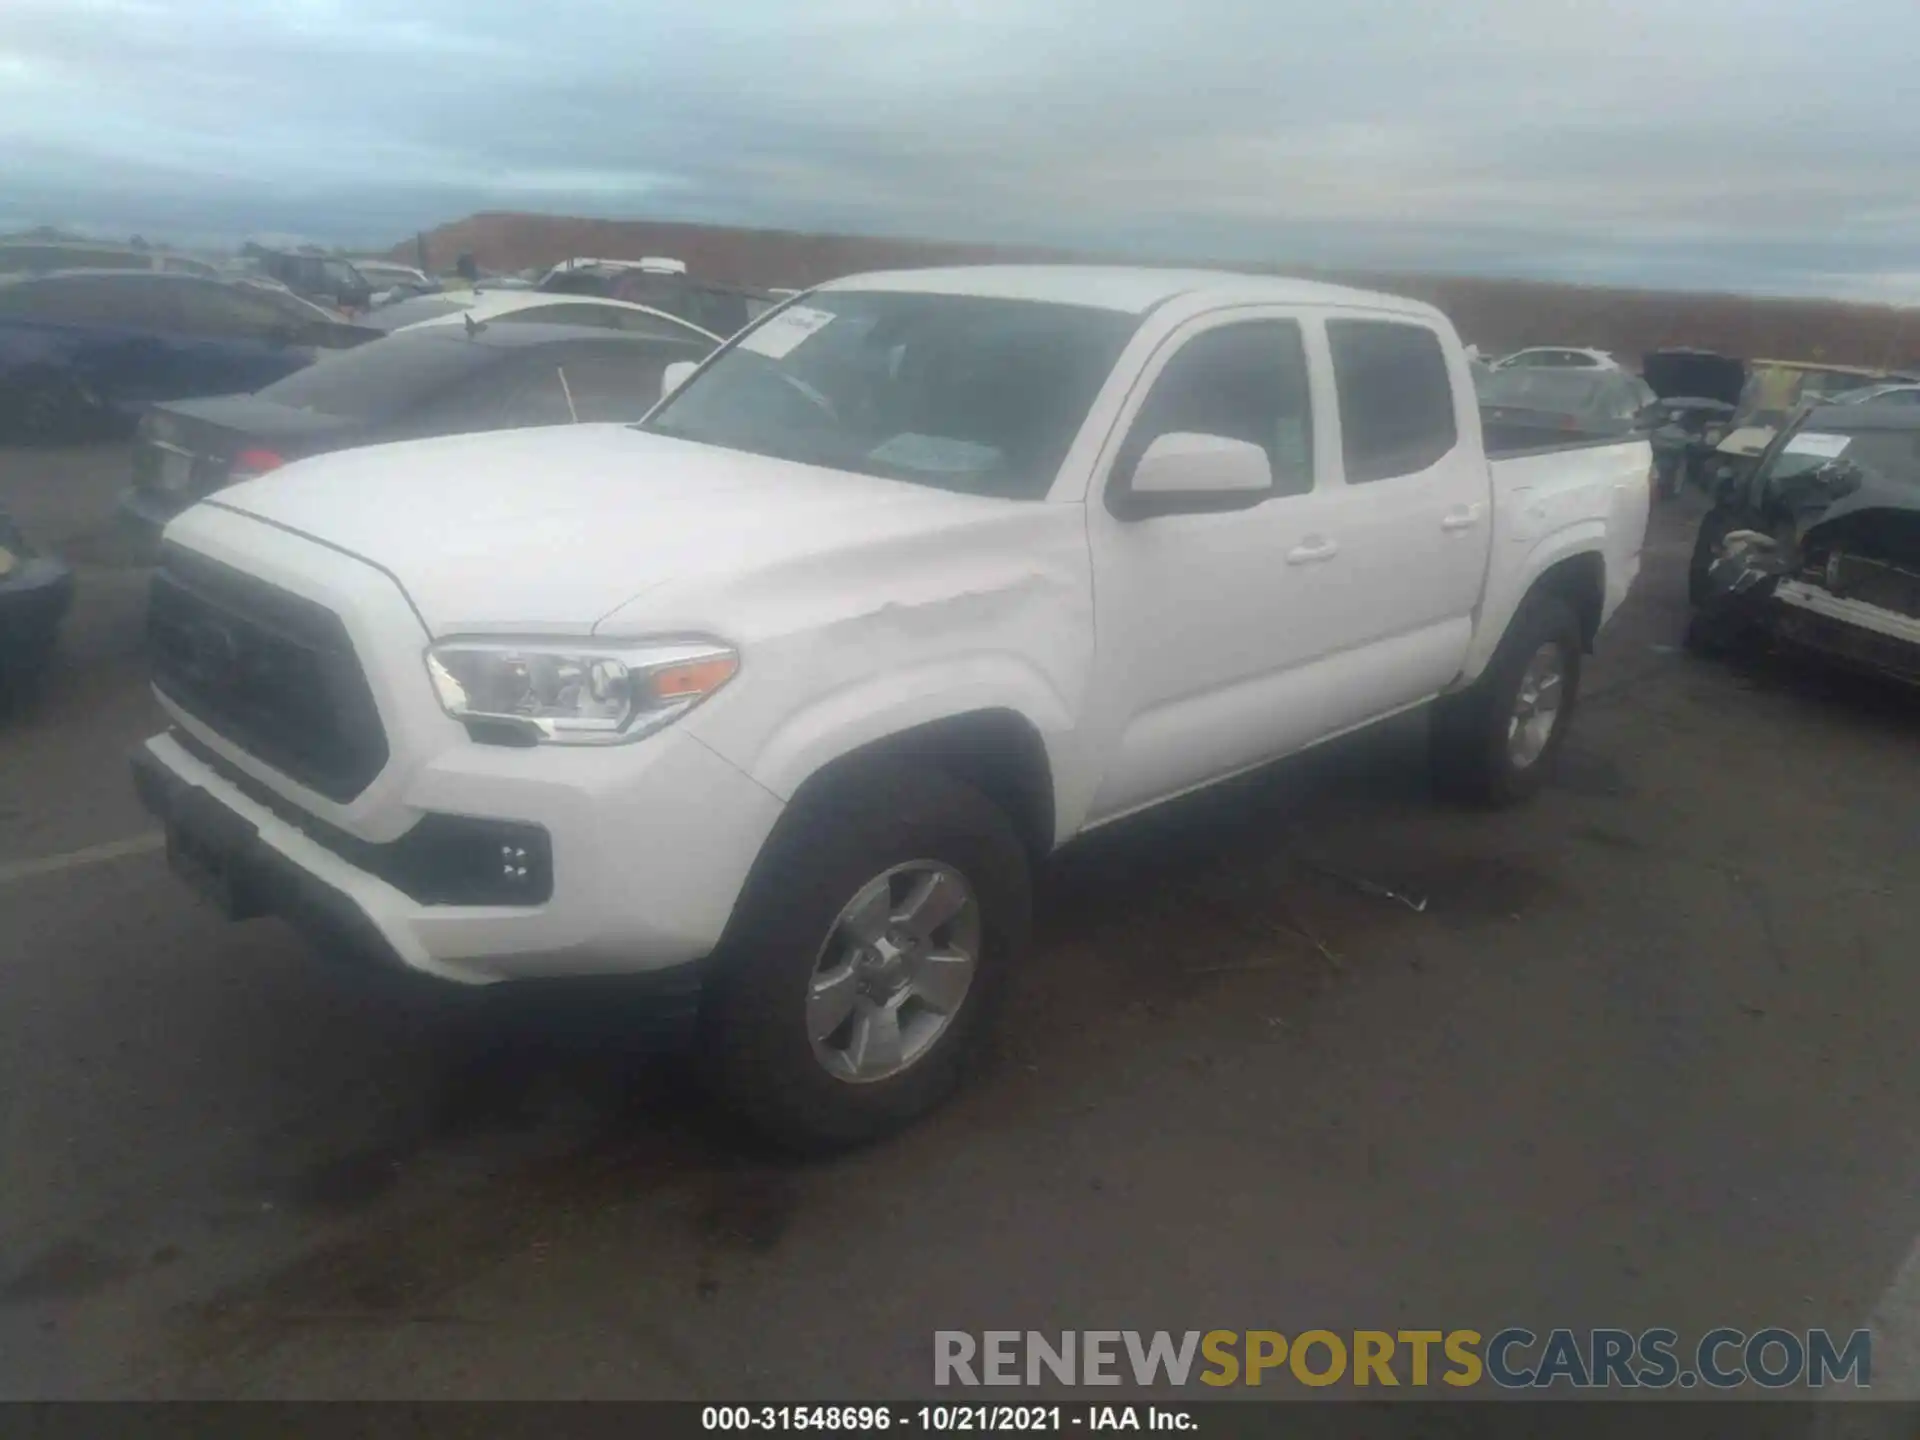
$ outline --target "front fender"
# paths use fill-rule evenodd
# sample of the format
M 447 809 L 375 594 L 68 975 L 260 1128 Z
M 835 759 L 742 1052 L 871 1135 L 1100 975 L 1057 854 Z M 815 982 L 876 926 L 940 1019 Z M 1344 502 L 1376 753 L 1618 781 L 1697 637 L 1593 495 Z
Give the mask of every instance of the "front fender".
M 983 654 L 875 676 L 819 697 L 781 723 L 742 768 L 783 802 L 789 800 L 805 781 L 828 764 L 863 747 L 925 724 L 987 710 L 1008 710 L 1025 718 L 1042 737 L 1057 787 L 1071 775 L 1071 711 L 1064 697 L 1037 668 L 1016 656 Z M 1057 815 L 1069 809 L 1064 795 L 1056 805 Z

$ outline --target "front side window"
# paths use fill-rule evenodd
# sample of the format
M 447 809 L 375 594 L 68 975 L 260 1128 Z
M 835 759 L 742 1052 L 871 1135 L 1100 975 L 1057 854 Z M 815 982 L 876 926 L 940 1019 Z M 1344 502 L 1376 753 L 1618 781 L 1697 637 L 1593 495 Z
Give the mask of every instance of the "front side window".
M 1439 337 L 1430 329 L 1405 322 L 1337 319 L 1327 322 L 1342 426 L 1343 457 L 1348 484 L 1368 483 L 1416 473 L 1432 467 L 1455 447 L 1457 434 L 1451 381 Z
M 821 292 L 766 318 L 667 400 L 646 422 L 650 430 L 696 442 L 966 493 L 1029 500 L 1043 500 L 1098 391 L 1140 320 L 1133 314 L 1085 306 L 973 296 L 884 291 Z
M 1115 471 L 1126 474 L 1155 439 L 1164 434 L 1185 432 L 1235 439 L 1260 446 L 1268 454 L 1276 496 L 1310 492 L 1314 483 L 1310 388 L 1300 327 L 1293 321 L 1261 320 L 1234 323 L 1205 331 L 1182 346 L 1157 377 L 1121 451 Z

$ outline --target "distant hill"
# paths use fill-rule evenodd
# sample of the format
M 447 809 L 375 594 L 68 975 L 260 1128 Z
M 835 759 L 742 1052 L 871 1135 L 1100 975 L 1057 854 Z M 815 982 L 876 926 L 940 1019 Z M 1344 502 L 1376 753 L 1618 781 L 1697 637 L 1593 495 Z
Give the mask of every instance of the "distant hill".
M 1166 257 L 1169 263 L 1201 264 L 1254 273 L 1285 273 L 1360 285 L 1425 299 L 1448 313 L 1465 339 L 1493 352 L 1542 343 L 1569 343 L 1609 349 L 1628 359 L 1665 345 L 1692 345 L 1741 356 L 1816 360 L 1869 366 L 1920 367 L 1920 312 L 1889 306 L 1579 286 L 1446 275 L 1327 271 L 1298 266 L 1211 262 L 1196 257 Z M 695 274 L 726 282 L 800 288 L 839 276 L 874 269 L 958 263 L 1096 261 L 1113 257 L 1025 247 L 715 227 L 670 222 L 601 220 L 517 213 L 482 213 L 428 232 L 429 259 L 435 267 L 449 268 L 460 253 L 470 253 L 487 269 L 516 270 L 584 255 L 619 258 L 662 255 L 684 259 Z M 391 253 L 410 262 L 414 245 L 409 241 Z

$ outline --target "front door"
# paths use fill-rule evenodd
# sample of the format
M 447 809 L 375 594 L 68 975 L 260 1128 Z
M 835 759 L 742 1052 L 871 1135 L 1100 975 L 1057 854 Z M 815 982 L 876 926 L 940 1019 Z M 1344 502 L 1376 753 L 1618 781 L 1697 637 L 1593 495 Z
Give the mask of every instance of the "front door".
M 1096 823 L 1258 762 L 1287 748 L 1289 735 L 1311 718 L 1288 711 L 1285 677 L 1314 653 L 1323 594 L 1343 559 L 1331 521 L 1339 502 L 1336 485 L 1317 484 L 1314 396 L 1302 327 L 1297 318 L 1202 317 L 1165 346 L 1103 486 L 1097 476 L 1087 507 L 1093 556 L 1097 646 L 1087 739 L 1104 764 L 1087 820 Z M 1106 505 L 1106 489 L 1120 484 L 1154 437 L 1177 432 L 1217 435 L 1262 445 L 1275 477 L 1272 495 L 1247 509 L 1122 520 Z

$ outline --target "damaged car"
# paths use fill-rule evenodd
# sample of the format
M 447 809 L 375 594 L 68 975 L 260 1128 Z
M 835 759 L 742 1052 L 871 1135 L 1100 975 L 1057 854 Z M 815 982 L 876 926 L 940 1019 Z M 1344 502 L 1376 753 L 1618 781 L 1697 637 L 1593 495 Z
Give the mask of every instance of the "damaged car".
M 1801 361 L 1755 360 L 1750 365 L 1738 406 L 1727 431 L 1707 463 L 1706 485 L 1715 498 L 1738 493 L 1751 477 L 1758 462 L 1779 431 L 1804 408 L 1835 403 L 1839 396 L 1882 385 L 1912 383 L 1916 377 L 1904 373 Z
M 1705 350 L 1677 347 L 1653 351 L 1642 358 L 1642 378 L 1655 397 L 1650 433 L 1656 469 L 1656 496 L 1673 499 L 1690 483 L 1698 483 L 1708 459 L 1726 438 L 1747 381 L 1746 362 Z
M 1709 653 L 1762 645 L 1808 651 L 1912 684 L 1920 684 L 1920 409 L 1853 405 L 1811 407 L 1792 421 L 1766 450 L 1742 493 L 1707 514 L 1696 544 L 1692 580 L 1696 608 L 1687 637 L 1691 648 Z

